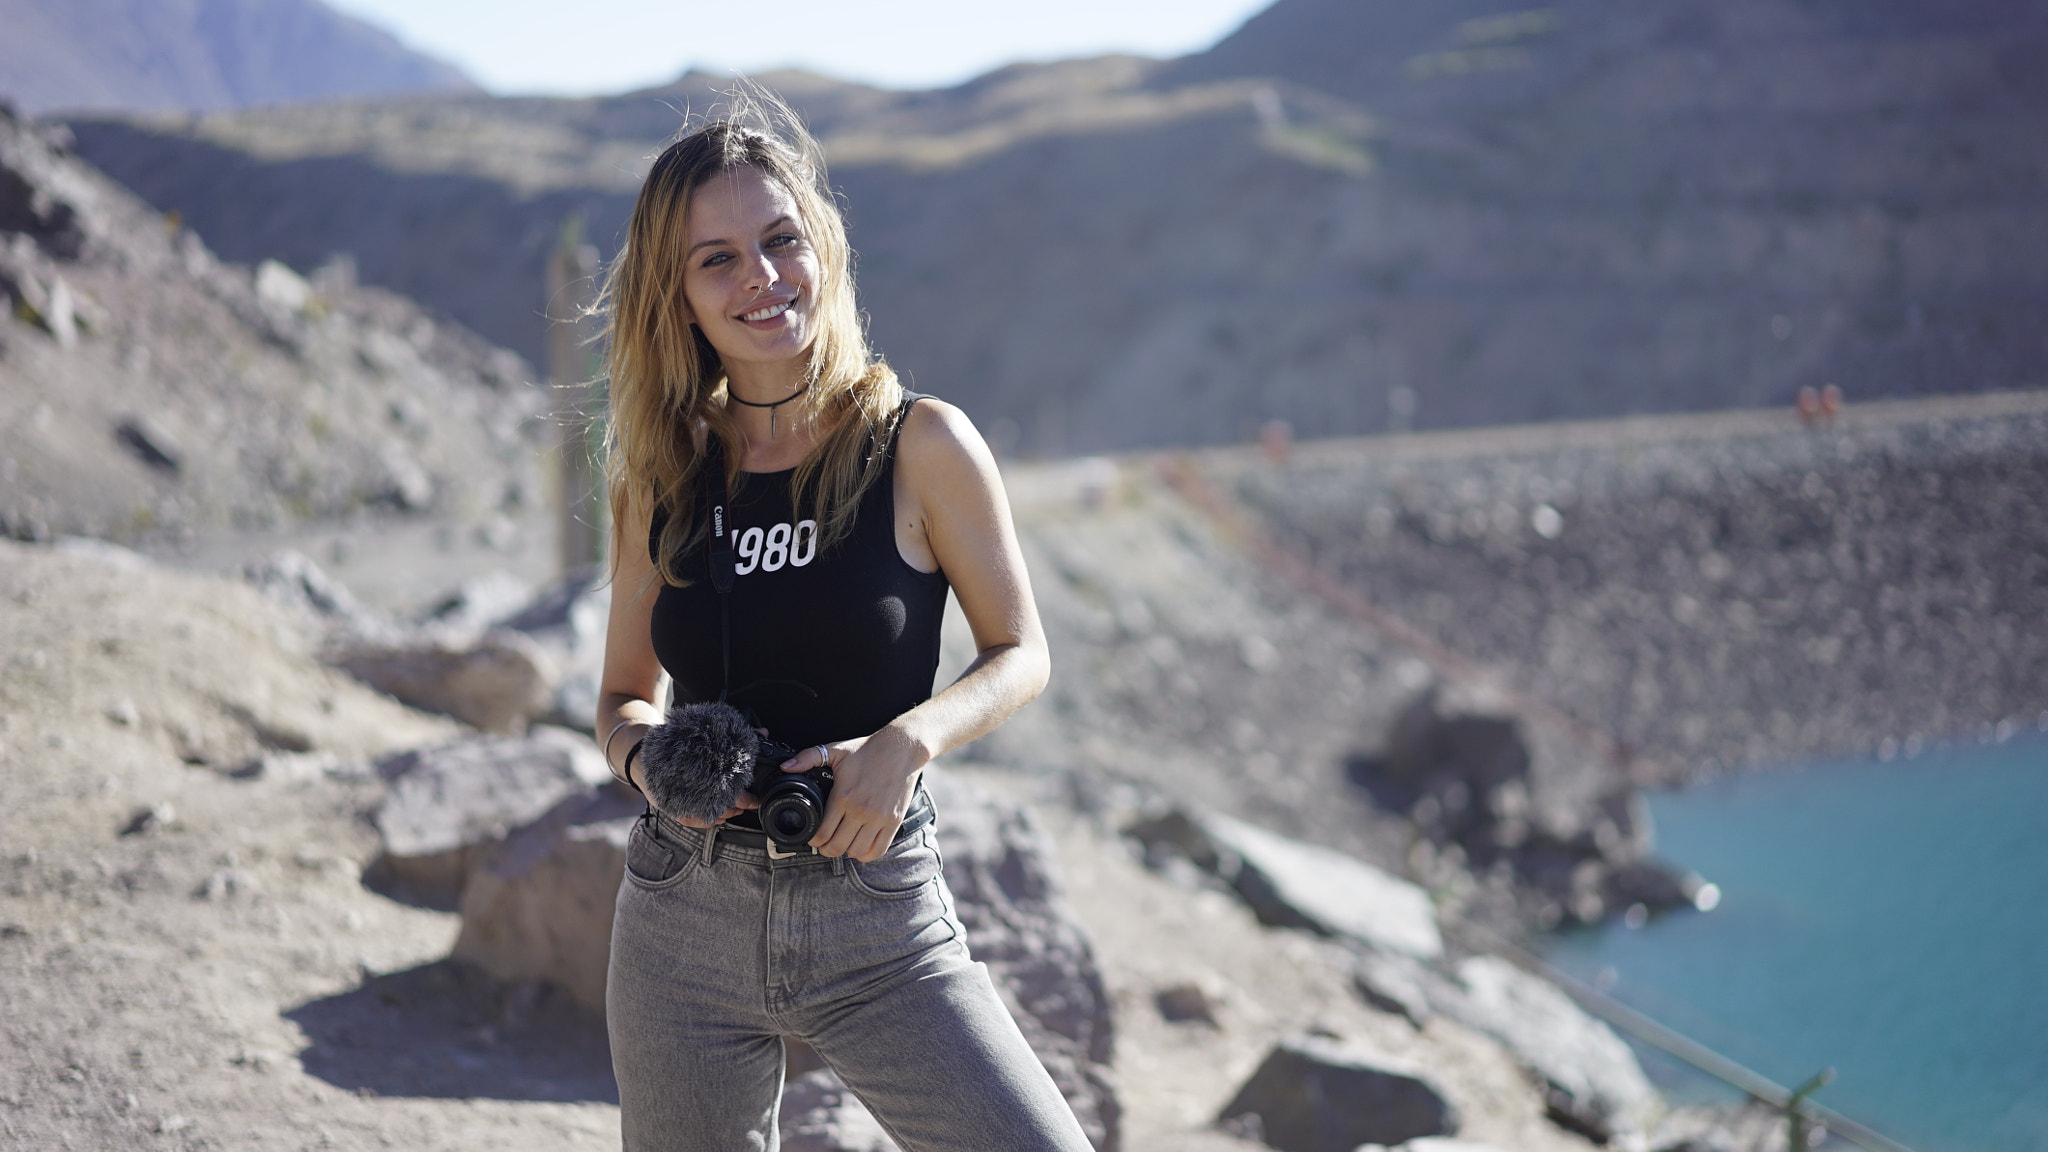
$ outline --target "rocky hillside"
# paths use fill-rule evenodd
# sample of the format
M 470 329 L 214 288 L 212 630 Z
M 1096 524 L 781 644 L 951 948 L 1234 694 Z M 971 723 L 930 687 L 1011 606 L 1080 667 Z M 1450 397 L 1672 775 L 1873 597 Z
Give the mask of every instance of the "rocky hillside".
M 92 109 L 200 110 L 380 93 L 470 90 L 475 86 L 453 66 L 409 50 L 385 31 L 337 12 L 317 0 L 0 0 L 0 96 L 26 112 Z
M 2036 6 L 1992 0 L 1946 5 L 1660 0 L 1621 11 L 1587 0 L 1513 12 L 1473 0 L 1445 5 L 1282 0 L 1208 53 L 1167 63 L 1120 58 L 1007 68 L 950 90 L 894 93 L 791 74 L 765 78 L 798 104 L 825 139 L 850 211 L 877 342 L 922 387 L 963 403 L 1004 447 L 1039 454 L 1237 441 L 1275 417 L 1316 435 L 1781 404 L 1801 386 L 1838 383 L 1853 399 L 2040 386 L 2048 358 L 2039 309 L 2048 232 L 2048 101 L 2030 61 L 2048 46 L 2048 20 Z M 440 98 L 222 114 L 194 120 L 75 122 L 82 150 L 162 208 L 174 208 L 232 259 L 275 257 L 305 271 L 346 250 L 369 280 L 409 293 L 528 356 L 539 350 L 543 254 L 569 215 L 603 248 L 615 241 L 640 167 L 678 125 L 677 110 L 709 107 L 717 80 L 695 75 L 658 90 L 582 102 Z
M 174 548 L 226 531 L 279 531 L 309 524 L 439 522 L 453 530 L 506 532 L 544 498 L 536 448 L 549 437 L 531 370 L 517 358 L 381 289 L 357 287 L 344 266 L 307 279 L 273 261 L 252 269 L 219 262 L 194 233 L 149 208 L 66 151 L 61 132 L 45 134 L 0 116 L 0 338 L 0 528 L 18 539 L 74 534 Z
M 1321 444 L 1280 468 L 1257 463 L 1219 470 L 1218 479 L 1282 546 L 1351 594 L 1613 739 L 1639 779 L 1678 784 L 1697 775 L 1834 756 L 1911 753 L 1930 741 L 2029 726 L 2048 715 L 2048 649 L 2036 625 L 2048 612 L 2048 394 L 2018 393 L 1966 401 L 1881 404 L 1808 429 L 1788 415 L 1648 420 L 1631 425 L 1561 426 L 1373 447 Z

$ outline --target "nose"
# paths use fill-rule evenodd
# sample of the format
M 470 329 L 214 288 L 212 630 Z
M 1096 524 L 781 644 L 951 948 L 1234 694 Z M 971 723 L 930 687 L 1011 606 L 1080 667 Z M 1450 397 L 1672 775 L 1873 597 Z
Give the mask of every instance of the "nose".
M 749 265 L 746 269 L 746 286 L 756 297 L 774 288 L 779 282 L 779 275 L 774 262 L 765 250 L 756 247 L 750 255 Z

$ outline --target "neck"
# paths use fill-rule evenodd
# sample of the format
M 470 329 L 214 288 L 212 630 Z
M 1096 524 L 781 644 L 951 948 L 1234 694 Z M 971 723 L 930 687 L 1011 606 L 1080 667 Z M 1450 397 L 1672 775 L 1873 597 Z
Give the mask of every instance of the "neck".
M 792 438 L 803 439 L 799 398 L 805 389 L 803 365 L 794 363 L 774 366 L 730 365 L 727 371 L 728 400 L 727 412 L 749 444 L 749 458 L 765 453 L 780 456 Z
M 729 394 L 752 404 L 771 404 L 785 400 L 798 393 L 804 385 L 807 365 L 799 359 L 787 363 L 768 365 L 744 364 L 729 364 L 725 366 Z

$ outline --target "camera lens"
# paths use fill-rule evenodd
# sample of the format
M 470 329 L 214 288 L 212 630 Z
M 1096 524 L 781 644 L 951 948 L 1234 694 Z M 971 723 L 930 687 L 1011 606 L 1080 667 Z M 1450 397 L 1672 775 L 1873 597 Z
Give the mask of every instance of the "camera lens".
M 813 824 L 808 808 L 800 799 L 793 799 L 777 806 L 769 815 L 769 829 L 776 839 L 783 841 L 807 838 Z

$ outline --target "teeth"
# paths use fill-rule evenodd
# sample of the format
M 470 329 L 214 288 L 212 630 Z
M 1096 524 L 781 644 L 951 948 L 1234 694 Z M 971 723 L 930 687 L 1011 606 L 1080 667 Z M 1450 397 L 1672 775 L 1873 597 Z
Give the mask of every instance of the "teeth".
M 742 319 L 750 322 L 768 319 L 779 315 L 788 309 L 791 302 L 785 301 L 743 315 Z

